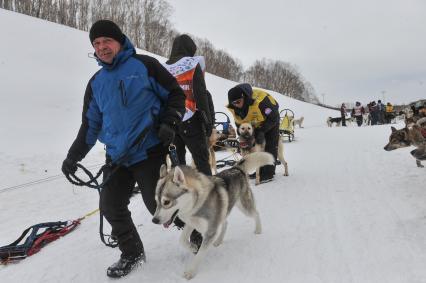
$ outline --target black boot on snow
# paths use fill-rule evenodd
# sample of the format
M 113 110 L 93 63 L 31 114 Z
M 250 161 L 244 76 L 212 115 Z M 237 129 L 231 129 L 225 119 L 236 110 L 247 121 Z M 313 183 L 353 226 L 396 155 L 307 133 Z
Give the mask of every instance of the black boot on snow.
M 136 256 L 121 256 L 119 260 L 108 268 L 107 271 L 107 276 L 113 278 L 119 278 L 125 276 L 131 272 L 136 266 L 141 265 L 144 261 L 145 263 L 145 256 L 143 253 Z

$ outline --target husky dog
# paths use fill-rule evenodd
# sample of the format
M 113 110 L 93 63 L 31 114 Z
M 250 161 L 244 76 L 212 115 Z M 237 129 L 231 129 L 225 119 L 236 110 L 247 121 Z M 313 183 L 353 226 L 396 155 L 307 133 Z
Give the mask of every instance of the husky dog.
M 333 123 L 337 124 L 336 125 L 336 126 L 340 126 L 341 124 L 342 117 L 341 119 L 341 117 L 337 117 L 333 118 L 332 117 L 328 117 L 327 119 L 327 123 L 328 127 L 332 127 Z
M 370 113 L 364 113 L 363 115 L 362 113 L 363 121 L 363 125 L 366 126 L 371 124 L 371 120 Z
M 413 146 L 418 147 L 410 152 L 416 160 L 416 165 L 419 167 L 424 167 L 421 163 L 422 160 L 426 160 L 426 141 L 424 135 L 426 135 L 426 129 L 422 128 L 417 124 L 413 124 L 415 125 L 409 126 L 408 125 L 404 128 L 399 130 L 393 127 L 391 127 L 392 132 L 389 138 L 389 143 L 383 148 L 387 151 L 395 150 L 395 149 Z
M 298 119 L 294 119 L 292 120 L 293 124 L 293 128 L 294 127 L 297 125 L 300 127 L 298 128 L 303 128 L 302 123 L 303 125 L 304 118 L 303 116 Z
M 164 164 L 160 170 L 160 177 L 157 184 L 155 196 L 157 207 L 152 220 L 156 224 L 170 225 L 177 216 L 186 223 L 180 239 L 181 243 L 192 252 L 197 254 L 185 270 L 184 277 L 189 280 L 195 276 L 199 265 L 211 245 L 217 246 L 222 243 L 227 225 L 226 219 L 234 205 L 240 208 L 244 214 L 254 219 L 255 223 L 255 234 L 261 234 L 261 224 L 259 215 L 256 208 L 254 198 L 248 182 L 247 175 L 258 167 L 274 163 L 274 158 L 270 153 L 258 152 L 246 156 L 238 162 L 235 166 L 221 172 L 214 176 L 207 176 L 188 166 L 177 166 L 168 171 Z M 189 242 L 189 237 L 194 229 L 202 234 L 203 240 L 198 252 L 196 245 Z
M 212 131 L 211 135 L 208 138 L 208 142 L 207 140 L 208 145 L 209 157 L 209 164 L 213 175 L 217 173 L 216 158 L 214 147 L 216 146 L 216 142 L 217 143 L 220 136 L 220 132 L 217 129 L 213 128 Z M 192 158 L 192 161 L 191 166 L 194 168 L 196 168 L 196 166 L 194 161 Z M 171 166 L 167 167 L 170 168 Z
M 239 127 L 237 131 L 239 135 L 239 145 L 241 154 L 243 157 L 251 153 L 256 152 L 264 152 L 265 144 L 260 145 L 255 143 L 254 130 L 253 126 L 249 123 L 242 123 Z M 284 157 L 284 146 L 281 135 L 279 136 L 278 149 L 278 159 L 284 167 L 284 176 L 288 176 L 288 165 Z M 260 170 L 261 169 L 257 168 L 256 173 L 256 179 L 255 183 L 256 185 L 260 184 Z
M 214 147 L 216 144 L 219 138 L 220 134 L 218 130 L 214 128 L 212 131 L 212 133 L 208 139 L 209 159 L 209 163 L 213 174 L 217 174 L 216 159 L 216 157 Z

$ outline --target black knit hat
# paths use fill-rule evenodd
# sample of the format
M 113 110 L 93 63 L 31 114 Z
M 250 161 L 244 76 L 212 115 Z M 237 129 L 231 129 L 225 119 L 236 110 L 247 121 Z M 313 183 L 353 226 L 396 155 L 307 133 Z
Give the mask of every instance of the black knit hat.
M 92 25 L 89 34 L 90 41 L 93 45 L 93 42 L 96 38 L 101 37 L 109 37 L 114 39 L 123 45 L 125 41 L 125 36 L 122 32 L 120 28 L 113 22 L 109 20 L 100 20 L 96 22 Z
M 243 92 L 240 88 L 236 87 L 234 87 L 228 91 L 228 99 L 229 103 L 233 103 L 232 102 L 244 97 L 244 93 Z

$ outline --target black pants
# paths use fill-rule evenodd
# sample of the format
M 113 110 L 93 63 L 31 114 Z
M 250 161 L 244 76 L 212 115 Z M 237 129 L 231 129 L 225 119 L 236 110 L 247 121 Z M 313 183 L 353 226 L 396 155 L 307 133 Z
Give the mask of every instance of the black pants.
M 143 200 L 150 213 L 154 214 L 156 208 L 155 195 L 156 184 L 159 178 L 159 172 L 161 165 L 166 163 L 166 155 L 164 153 L 149 158 L 129 167 L 120 166 L 119 168 L 113 167 L 105 169 L 104 178 L 111 174 L 106 184 L 101 191 L 100 204 L 100 208 L 103 214 L 112 227 L 112 235 L 117 238 L 120 251 L 122 252 L 122 256 L 130 256 L 137 255 L 144 251 L 142 242 L 131 217 L 131 213 L 128 208 L 135 183 L 140 187 Z
M 276 161 L 278 153 L 279 131 L 279 124 L 275 125 L 272 129 L 265 133 L 265 151 L 271 153 Z M 275 174 L 275 165 L 267 165 L 260 168 L 260 178 L 261 182 L 263 180 L 272 178 Z
M 342 126 L 346 126 L 346 116 L 342 114 L 341 116 L 341 120 Z
M 363 121 L 363 116 L 361 115 L 357 115 L 359 116 L 355 116 L 356 118 L 357 125 L 360 127 L 362 125 Z
M 209 155 L 207 139 L 205 129 L 203 124 L 197 116 L 194 117 L 182 123 L 176 136 L 174 142 L 180 164 L 186 164 L 185 155 L 186 157 L 186 151 L 185 146 L 188 147 L 196 166 L 198 170 L 206 175 L 212 175 L 211 168 L 209 162 Z

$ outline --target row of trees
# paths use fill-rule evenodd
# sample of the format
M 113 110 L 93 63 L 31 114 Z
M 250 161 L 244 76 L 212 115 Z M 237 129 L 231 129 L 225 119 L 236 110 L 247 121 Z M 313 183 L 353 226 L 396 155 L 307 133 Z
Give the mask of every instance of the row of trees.
M 169 19 L 173 9 L 166 0 L 124 0 L 120 1 L 112 0 L 0 0 L 0 8 L 6 9 L 36 17 L 82 30 L 88 31 L 91 25 L 99 19 L 109 19 L 117 23 L 137 47 L 167 58 L 170 53 L 173 39 L 179 34 L 173 27 Z M 257 61 L 245 71 L 240 61 L 232 56 L 224 50 L 216 49 L 208 39 L 194 38 L 198 47 L 197 53 L 204 56 L 206 61 L 207 72 L 235 81 L 244 81 L 263 88 L 273 90 L 303 101 L 319 103 L 313 88 L 309 82 L 305 80 L 296 67 L 286 62 L 263 59 Z

